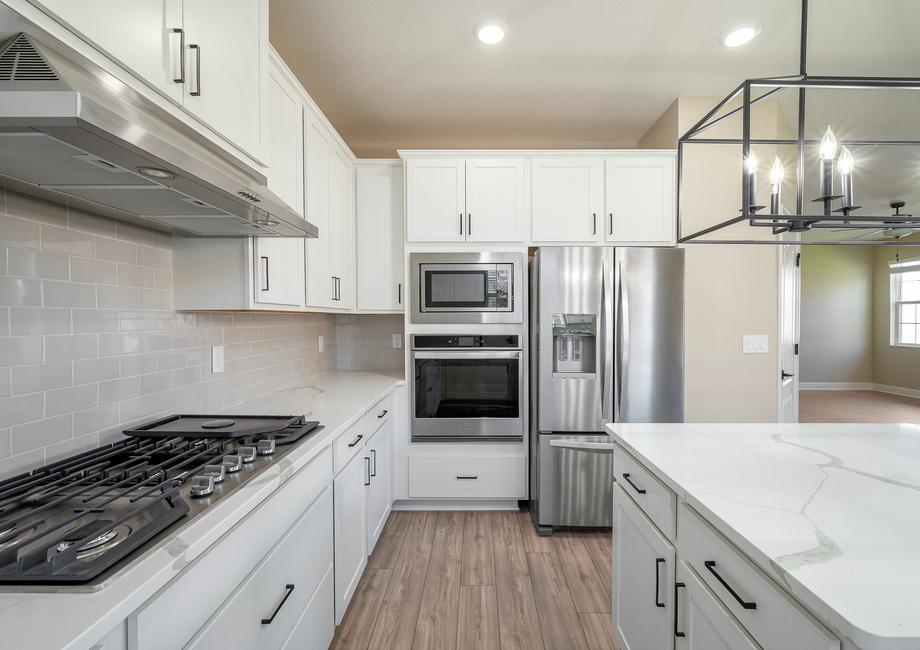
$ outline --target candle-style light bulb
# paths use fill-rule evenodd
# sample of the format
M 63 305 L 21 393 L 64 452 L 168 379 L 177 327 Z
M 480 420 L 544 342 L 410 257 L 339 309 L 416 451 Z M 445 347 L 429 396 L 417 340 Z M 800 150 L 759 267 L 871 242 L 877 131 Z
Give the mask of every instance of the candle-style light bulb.
M 841 177 L 842 193 L 843 197 L 842 204 L 843 208 L 854 208 L 853 183 L 853 172 L 855 168 L 855 158 L 847 147 L 842 147 L 840 155 L 837 162 Z
M 828 125 L 820 143 L 819 152 L 821 160 L 833 160 L 836 155 L 837 149 L 837 140 L 830 126 Z
M 758 161 L 755 152 L 752 151 L 751 150 L 744 163 L 745 171 L 749 174 L 756 174 L 758 167 Z
M 784 177 L 784 168 L 778 156 L 776 156 L 771 167 L 769 177 L 771 185 L 771 203 L 770 201 L 771 214 L 775 215 L 780 213 L 781 203 L 781 196 L 782 184 Z
M 746 175 L 748 196 L 749 201 L 748 205 L 753 209 L 756 205 L 756 195 L 757 179 L 758 161 L 755 153 L 752 149 L 748 154 L 744 161 L 743 166 Z

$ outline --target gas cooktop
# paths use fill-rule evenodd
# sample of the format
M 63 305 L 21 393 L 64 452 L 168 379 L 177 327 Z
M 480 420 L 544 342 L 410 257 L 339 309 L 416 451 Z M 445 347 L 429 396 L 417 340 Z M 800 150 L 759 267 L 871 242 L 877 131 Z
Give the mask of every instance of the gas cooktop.
M 300 416 L 181 416 L 168 417 L 125 432 L 128 438 L 0 482 L 0 585 L 75 585 L 101 582 L 135 559 L 138 554 L 218 502 L 289 452 L 292 444 L 318 430 L 319 423 Z

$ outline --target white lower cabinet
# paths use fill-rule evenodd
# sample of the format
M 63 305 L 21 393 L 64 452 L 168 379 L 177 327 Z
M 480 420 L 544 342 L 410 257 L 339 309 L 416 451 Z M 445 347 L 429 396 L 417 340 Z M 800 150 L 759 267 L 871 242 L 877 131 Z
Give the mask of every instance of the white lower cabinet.
M 758 650 L 762 647 L 745 631 L 685 562 L 678 561 L 676 571 L 677 580 L 675 587 L 675 622 L 674 626 L 675 646 L 677 650 Z
M 506 499 L 523 499 L 527 497 L 527 475 L 526 458 L 519 456 L 496 457 L 476 456 L 410 456 L 409 461 L 409 498 L 429 498 L 478 499 L 483 498 Z
M 674 647 L 673 625 L 675 548 L 657 529 L 619 485 L 614 484 L 613 536 L 614 561 L 613 602 L 613 621 L 615 634 L 621 650 L 666 650 Z
M 358 584 L 367 562 L 367 488 L 370 483 L 370 459 L 368 453 L 359 453 L 350 460 L 336 477 L 334 481 L 334 496 L 335 500 L 334 519 L 335 554 L 335 620 L 337 624 L 341 621 Z
M 371 437 L 366 444 L 366 452 L 370 459 L 370 477 L 367 495 L 367 553 L 373 552 L 390 512 L 393 500 L 392 460 L 393 446 L 393 421 L 390 413 L 384 413 L 381 418 L 384 422 Z

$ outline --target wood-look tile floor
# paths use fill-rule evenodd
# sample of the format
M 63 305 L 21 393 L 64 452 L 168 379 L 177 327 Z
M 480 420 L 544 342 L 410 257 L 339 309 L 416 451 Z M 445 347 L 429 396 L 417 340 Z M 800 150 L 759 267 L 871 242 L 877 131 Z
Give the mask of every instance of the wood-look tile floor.
M 800 422 L 870 422 L 909 423 L 920 424 L 920 399 L 895 395 L 874 391 L 844 391 L 802 390 L 800 394 L 800 409 L 799 418 Z
M 616 650 L 611 621 L 611 535 L 609 531 L 561 531 L 550 537 L 538 537 L 526 511 L 461 512 L 457 511 L 394 511 L 390 516 L 349 607 L 331 645 L 332 649 L 371 650 Z

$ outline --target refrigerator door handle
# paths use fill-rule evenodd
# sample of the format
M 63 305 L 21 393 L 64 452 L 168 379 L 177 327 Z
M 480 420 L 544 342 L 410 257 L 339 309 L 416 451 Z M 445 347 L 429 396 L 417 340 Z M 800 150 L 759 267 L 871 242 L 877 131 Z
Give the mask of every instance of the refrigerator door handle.
M 581 451 L 600 452 L 604 453 L 613 451 L 614 447 L 612 442 L 608 443 L 579 441 L 571 441 L 560 439 L 553 439 L 549 441 L 549 445 L 553 447 L 578 450 Z
M 623 390 L 628 370 L 629 350 L 629 314 L 628 281 L 625 260 L 620 259 L 617 264 L 616 273 L 617 294 L 616 325 L 616 334 L 619 345 L 617 345 L 615 390 L 616 394 L 614 409 L 614 416 L 616 421 L 622 421 L 622 402 Z
M 611 313 L 614 301 L 611 295 L 613 288 L 612 283 L 608 281 L 609 268 L 606 260 L 604 260 L 601 277 L 602 278 L 601 293 L 600 322 L 601 360 L 603 365 L 600 377 L 601 399 L 601 418 L 605 423 L 614 421 L 614 416 L 612 404 L 612 392 L 611 381 L 613 377 L 614 365 L 613 319 Z

